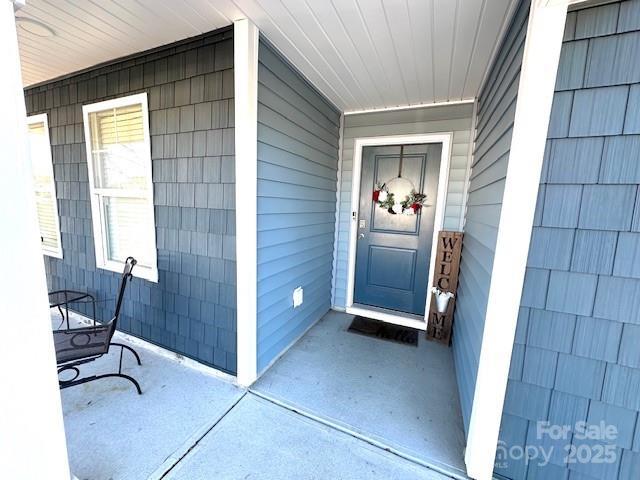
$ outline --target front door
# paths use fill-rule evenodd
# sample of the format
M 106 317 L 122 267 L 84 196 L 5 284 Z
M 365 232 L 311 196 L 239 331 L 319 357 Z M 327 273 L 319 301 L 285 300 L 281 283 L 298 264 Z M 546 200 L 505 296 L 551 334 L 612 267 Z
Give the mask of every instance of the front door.
M 354 291 L 354 303 L 384 308 L 424 316 L 431 253 L 442 144 L 368 147 L 363 147 Z M 373 198 L 373 192 L 384 183 L 387 197 L 392 193 L 395 202 L 401 202 L 413 190 L 427 195 L 424 204 L 416 215 L 396 205 L 395 209 L 380 206 Z

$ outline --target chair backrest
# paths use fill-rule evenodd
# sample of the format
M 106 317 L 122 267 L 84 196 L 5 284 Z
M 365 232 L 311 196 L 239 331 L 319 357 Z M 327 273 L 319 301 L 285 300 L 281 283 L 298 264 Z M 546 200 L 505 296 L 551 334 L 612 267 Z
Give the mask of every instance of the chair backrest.
M 132 271 L 137 262 L 133 257 L 127 257 L 121 278 L 118 294 L 116 301 L 114 316 L 113 317 L 109 324 L 109 340 L 115 331 L 125 293 L 127 282 L 133 278 Z

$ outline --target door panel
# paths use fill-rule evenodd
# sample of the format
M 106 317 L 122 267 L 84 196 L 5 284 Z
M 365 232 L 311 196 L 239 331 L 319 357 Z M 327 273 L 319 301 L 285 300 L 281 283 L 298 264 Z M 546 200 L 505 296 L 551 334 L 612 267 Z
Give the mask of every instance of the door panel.
M 441 151 L 441 144 L 405 145 L 401 161 L 401 146 L 364 147 L 362 157 L 362 166 L 354 290 L 354 303 L 368 305 L 420 315 L 424 315 L 430 256 L 434 224 Z M 385 183 L 399 201 L 413 188 L 428 195 L 421 213 L 415 215 L 391 214 L 372 201 L 372 194 L 378 183 Z
M 368 273 L 368 284 L 380 287 L 386 287 L 409 291 L 413 290 L 414 285 L 416 257 L 416 250 L 375 246 L 369 245 Z M 396 270 L 409 273 L 406 275 L 395 278 L 387 274 L 391 270 Z

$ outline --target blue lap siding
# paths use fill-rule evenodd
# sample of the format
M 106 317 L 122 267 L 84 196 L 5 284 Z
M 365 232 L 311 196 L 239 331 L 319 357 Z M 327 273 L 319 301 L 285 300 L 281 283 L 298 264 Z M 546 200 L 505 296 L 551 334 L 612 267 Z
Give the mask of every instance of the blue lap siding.
M 274 49 L 261 39 L 259 50 L 258 93 L 258 243 L 257 298 L 258 372 L 262 371 L 329 310 L 331 303 L 331 290 L 338 162 L 339 112 L 281 57 Z M 299 286 L 304 288 L 304 302 L 300 307 L 293 309 L 292 291 Z
M 640 471 L 640 306 L 640 203 L 638 196 L 640 141 L 638 122 L 640 79 L 640 0 L 632 0 L 569 12 L 556 87 L 556 92 L 528 262 L 527 279 L 521 302 L 521 309 L 501 429 L 501 439 L 509 447 L 529 445 L 555 448 L 549 464 L 544 466 L 535 459 L 501 461 L 495 472 L 510 479 L 637 479 Z M 566 439 L 553 441 L 547 436 L 537 436 L 538 421 L 575 428 L 576 421 L 598 426 L 600 422 L 617 428 L 613 439 L 580 440 L 574 429 Z M 614 453 L 610 461 L 566 461 L 571 447 L 591 456 L 606 447 Z
M 120 275 L 96 267 L 82 113 L 82 105 L 143 92 L 148 94 L 159 282 L 155 283 L 140 279 L 130 282 L 118 329 L 233 374 L 236 368 L 235 208 L 234 151 L 233 50 L 232 29 L 226 28 L 201 37 L 160 48 L 42 85 L 26 89 L 25 96 L 28 114 L 48 113 L 64 259 L 45 257 L 49 289 L 89 290 L 99 298 L 98 319 L 109 320 L 113 314 L 115 295 Z M 81 313 L 90 313 L 79 305 Z

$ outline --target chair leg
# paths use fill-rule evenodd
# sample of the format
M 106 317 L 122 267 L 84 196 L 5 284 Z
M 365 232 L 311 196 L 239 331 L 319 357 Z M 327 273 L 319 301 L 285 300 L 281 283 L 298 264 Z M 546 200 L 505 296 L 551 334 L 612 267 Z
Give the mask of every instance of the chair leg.
M 130 347 L 126 345 L 114 342 L 111 342 L 111 345 L 118 346 L 131 352 L 135 357 L 139 366 L 141 365 L 141 361 L 136 351 Z
M 142 393 L 140 386 L 136 380 L 130 376 L 120 373 L 112 373 L 106 374 L 96 375 L 84 378 L 63 383 L 61 381 L 59 384 L 60 388 L 62 389 L 81 384 L 86 383 L 103 378 L 109 378 L 113 377 L 125 379 L 129 381 L 134 385 L 136 389 L 138 394 L 141 395 Z
M 117 373 L 118 374 L 115 373 L 111 374 L 104 374 L 96 376 L 95 379 L 105 378 L 112 377 L 117 377 L 122 378 L 128 380 L 132 383 L 133 383 L 136 389 L 138 394 L 141 395 L 142 393 L 140 386 L 136 380 L 132 377 L 125 374 Z

